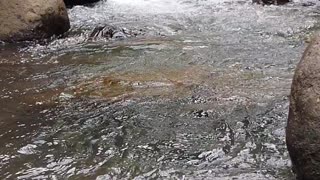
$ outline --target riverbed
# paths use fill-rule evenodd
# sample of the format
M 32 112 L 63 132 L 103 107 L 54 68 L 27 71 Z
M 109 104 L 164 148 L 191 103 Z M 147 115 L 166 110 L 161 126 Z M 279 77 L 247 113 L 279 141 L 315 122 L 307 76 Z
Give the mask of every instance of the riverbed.
M 13 44 L 0 43 L 0 144 L 0 179 L 169 179 L 215 179 L 219 180 L 240 179 L 294 179 L 285 142 L 285 131 L 289 102 L 288 98 L 294 70 L 314 32 L 319 29 L 320 7 L 317 1 L 295 1 L 283 6 L 264 6 L 241 0 L 110 0 L 102 1 L 91 7 L 76 6 L 68 10 L 72 28 L 67 35 L 42 42 L 28 42 Z M 89 38 L 94 27 L 108 25 L 124 29 L 129 32 L 138 32 L 135 36 L 117 39 Z

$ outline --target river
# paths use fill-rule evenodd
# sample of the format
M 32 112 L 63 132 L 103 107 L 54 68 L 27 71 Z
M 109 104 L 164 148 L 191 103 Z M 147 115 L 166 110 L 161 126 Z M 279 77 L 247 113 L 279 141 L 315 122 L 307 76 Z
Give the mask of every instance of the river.
M 285 144 L 285 129 L 289 104 L 288 99 L 293 73 L 313 32 L 319 29 L 319 3 L 315 1 L 295 1 L 283 6 L 264 6 L 253 4 L 249 1 L 238 0 L 109 0 L 100 2 L 92 7 L 76 6 L 69 10 L 71 29 L 67 36 L 53 39 L 47 42 L 29 42 L 13 44 L 0 43 L 0 179 L 136 179 L 213 179 L 217 180 L 252 179 L 293 179 L 290 162 Z M 89 35 L 97 25 L 110 25 L 136 33 L 135 37 L 108 39 L 100 38 L 88 39 Z

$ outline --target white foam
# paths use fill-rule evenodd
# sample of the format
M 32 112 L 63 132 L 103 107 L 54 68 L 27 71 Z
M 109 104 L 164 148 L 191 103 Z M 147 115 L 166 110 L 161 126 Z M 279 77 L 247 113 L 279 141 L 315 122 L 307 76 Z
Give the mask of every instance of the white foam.
M 106 2 L 115 9 L 118 10 L 131 13 L 139 13 L 152 14 L 173 13 L 181 13 L 190 10 L 188 3 L 184 3 L 183 1 L 179 0 L 110 0 Z

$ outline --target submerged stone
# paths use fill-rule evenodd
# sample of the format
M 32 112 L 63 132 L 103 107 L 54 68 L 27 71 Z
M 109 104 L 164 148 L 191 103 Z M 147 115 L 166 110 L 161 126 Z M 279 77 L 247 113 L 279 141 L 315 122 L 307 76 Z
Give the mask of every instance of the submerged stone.
M 294 77 L 291 91 L 289 115 L 286 131 L 286 135 L 287 147 L 294 167 L 293 168 L 299 180 L 320 180 L 320 92 L 320 41 L 319 33 L 306 50 L 300 62 L 297 67 Z
M 290 2 L 290 0 L 253 0 L 252 2 L 254 3 L 266 5 L 273 5 L 271 4 L 278 5 L 283 5 Z
M 123 28 L 113 26 L 109 25 L 104 25 L 106 26 L 99 26 L 95 27 L 95 28 L 89 36 L 89 39 L 101 39 L 99 38 L 106 39 L 123 39 L 129 37 L 133 37 L 138 35 L 138 33 L 136 32 L 129 31 Z

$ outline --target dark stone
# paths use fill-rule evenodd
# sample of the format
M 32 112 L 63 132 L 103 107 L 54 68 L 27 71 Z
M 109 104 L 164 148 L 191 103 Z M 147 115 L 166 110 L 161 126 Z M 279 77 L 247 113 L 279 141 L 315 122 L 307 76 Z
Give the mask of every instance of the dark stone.
M 273 5 L 271 4 L 278 5 L 283 5 L 290 2 L 290 0 L 254 0 L 251 2 L 264 5 Z
M 76 5 L 89 5 L 97 2 L 101 0 L 64 0 L 65 3 L 67 7 L 72 7 Z
M 287 146 L 293 165 L 293 170 L 297 175 L 297 179 L 302 180 L 320 180 L 320 36 L 318 34 L 309 45 L 296 69 L 291 90 L 289 116 L 286 131 L 286 140 Z
M 89 36 L 89 39 L 93 40 L 96 39 L 109 39 L 107 40 L 114 39 L 123 39 L 129 37 L 134 37 L 138 35 L 140 33 L 136 32 L 128 31 L 127 29 L 115 27 L 115 26 L 106 25 L 104 26 L 97 26 L 92 32 Z

